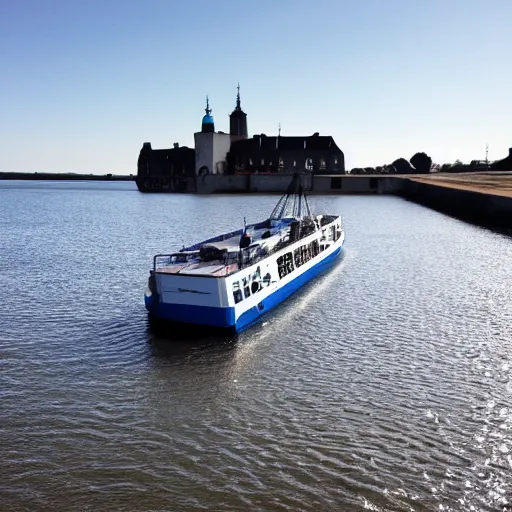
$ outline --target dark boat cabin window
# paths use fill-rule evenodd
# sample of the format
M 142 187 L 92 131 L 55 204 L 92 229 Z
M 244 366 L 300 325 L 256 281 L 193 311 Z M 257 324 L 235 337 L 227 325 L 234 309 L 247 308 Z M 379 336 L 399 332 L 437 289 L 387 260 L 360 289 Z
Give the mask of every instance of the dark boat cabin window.
M 244 293 L 244 298 L 246 298 L 250 297 L 251 294 L 250 289 L 250 280 L 249 276 L 245 276 L 247 277 L 242 278 L 242 285 Z
M 316 240 L 297 248 L 294 252 L 294 257 L 295 267 L 299 267 L 306 263 L 319 254 L 319 245 L 317 240 Z
M 294 270 L 292 253 L 290 252 L 282 256 L 277 259 L 278 271 L 280 279 L 283 278 Z
M 261 273 L 259 265 L 256 270 L 252 275 L 251 289 L 251 293 L 254 294 L 258 292 L 261 288 Z
M 238 281 L 234 281 L 232 287 L 233 285 L 233 293 L 235 304 L 241 302 L 243 299 L 242 292 L 240 288 L 240 285 Z

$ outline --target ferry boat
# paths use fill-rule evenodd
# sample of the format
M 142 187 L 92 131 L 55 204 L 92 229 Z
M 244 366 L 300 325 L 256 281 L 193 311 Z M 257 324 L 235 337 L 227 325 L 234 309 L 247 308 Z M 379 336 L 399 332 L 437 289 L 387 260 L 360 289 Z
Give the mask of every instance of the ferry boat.
M 325 269 L 341 254 L 345 237 L 341 217 L 337 215 L 312 215 L 299 176 L 295 175 L 287 192 L 280 199 L 269 217 L 262 222 L 245 225 L 239 230 L 223 234 L 182 249 L 175 253 L 155 255 L 145 295 L 145 305 L 151 321 L 225 329 L 239 332 L 259 321 L 262 316 L 282 302 Z

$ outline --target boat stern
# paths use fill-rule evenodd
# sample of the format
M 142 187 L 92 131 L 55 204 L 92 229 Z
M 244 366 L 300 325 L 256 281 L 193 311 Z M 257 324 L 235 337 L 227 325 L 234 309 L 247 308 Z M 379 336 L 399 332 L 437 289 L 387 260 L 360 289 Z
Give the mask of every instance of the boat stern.
M 182 276 L 155 272 L 151 272 L 144 296 L 145 305 L 151 317 L 170 322 L 184 324 L 195 324 L 229 329 L 235 327 L 235 313 L 234 308 L 228 304 L 226 296 L 224 279 L 192 276 Z

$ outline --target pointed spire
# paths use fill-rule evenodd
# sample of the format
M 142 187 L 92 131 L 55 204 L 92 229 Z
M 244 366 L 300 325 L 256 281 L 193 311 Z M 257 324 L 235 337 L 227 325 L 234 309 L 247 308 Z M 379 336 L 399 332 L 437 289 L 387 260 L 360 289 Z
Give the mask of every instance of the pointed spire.
M 213 132 L 215 131 L 213 118 L 211 115 L 212 110 L 210 108 L 208 94 L 206 97 L 206 106 L 205 110 L 206 114 L 203 118 L 202 121 L 202 126 L 201 131 L 204 132 Z
M 279 137 L 281 134 L 281 123 L 279 123 L 278 134 Z
M 240 90 L 240 83 L 237 84 L 236 106 L 229 116 L 230 118 L 230 135 L 247 139 L 247 116 L 245 112 L 241 109 Z

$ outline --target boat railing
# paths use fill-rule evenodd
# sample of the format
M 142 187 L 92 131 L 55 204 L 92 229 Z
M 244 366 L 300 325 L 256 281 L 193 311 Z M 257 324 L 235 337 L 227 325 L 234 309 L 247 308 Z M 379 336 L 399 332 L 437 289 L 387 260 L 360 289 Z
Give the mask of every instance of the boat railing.
M 313 232 L 306 232 L 293 239 L 288 235 L 277 243 L 273 248 L 269 249 L 259 244 L 254 244 L 235 252 L 226 252 L 221 263 L 226 269 L 226 273 L 222 274 L 222 278 L 237 272 L 241 269 L 252 265 L 280 251 L 290 245 L 310 236 Z M 184 264 L 200 261 L 195 258 L 189 259 L 193 255 L 188 255 L 184 251 L 197 251 L 204 244 L 223 240 L 242 233 L 242 229 L 224 236 L 224 238 L 218 237 L 200 243 L 185 249 L 180 253 L 164 254 L 158 254 L 154 256 L 153 263 L 153 270 L 155 271 L 160 268 L 181 262 L 173 262 L 171 258 L 182 256 Z M 320 224 L 320 229 L 337 218 L 337 216 L 325 216 Z M 219 275 L 214 276 L 210 274 L 194 274 L 199 277 L 219 277 Z M 186 276 L 186 271 L 181 274 Z M 234 269 L 232 265 L 237 265 Z
M 243 229 L 239 229 L 234 231 L 220 235 L 219 235 L 195 244 L 186 248 L 184 246 L 181 250 L 182 252 L 189 251 L 194 251 L 199 250 L 201 246 L 210 243 L 223 241 L 243 233 Z
M 153 257 L 153 271 L 156 271 L 157 268 L 162 268 L 160 267 L 171 265 L 172 263 L 171 258 L 172 260 L 172 255 L 170 254 L 158 254 Z

